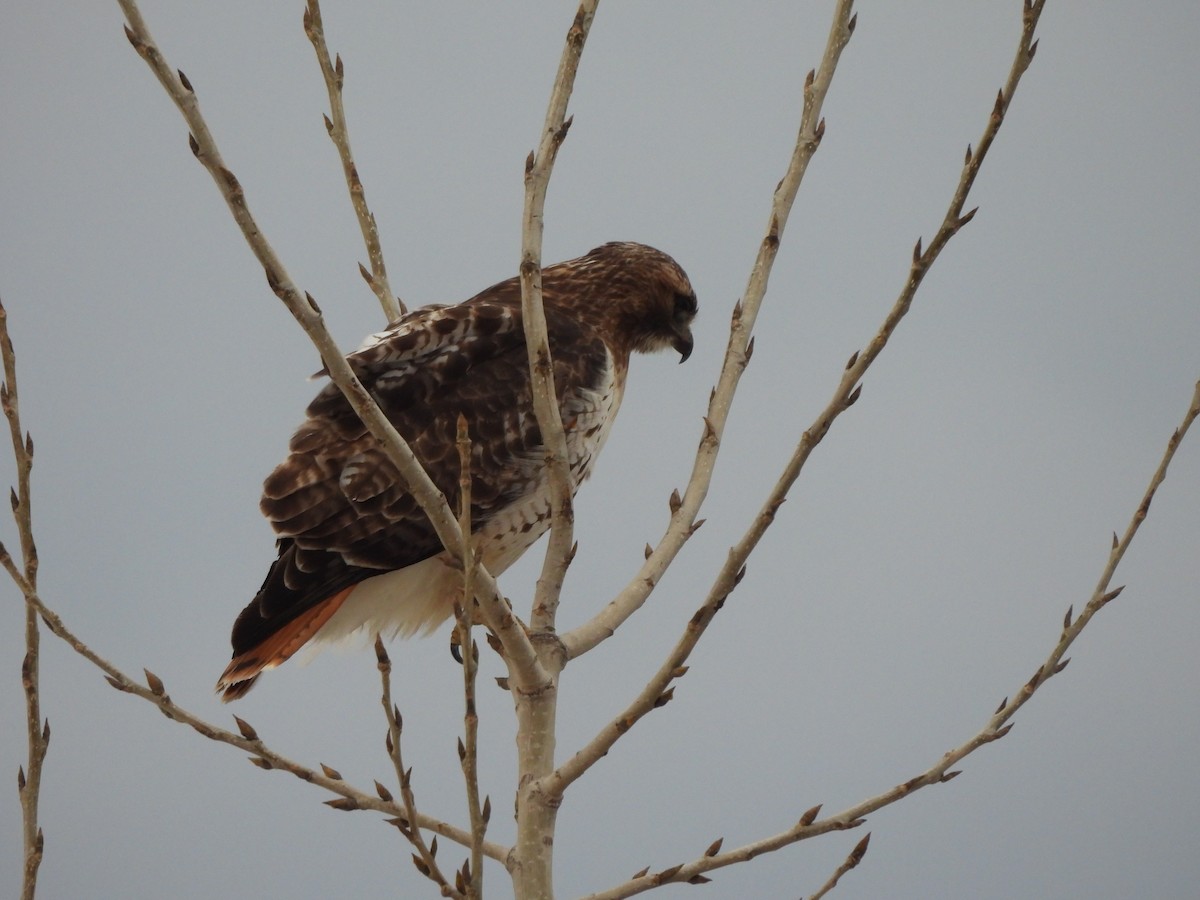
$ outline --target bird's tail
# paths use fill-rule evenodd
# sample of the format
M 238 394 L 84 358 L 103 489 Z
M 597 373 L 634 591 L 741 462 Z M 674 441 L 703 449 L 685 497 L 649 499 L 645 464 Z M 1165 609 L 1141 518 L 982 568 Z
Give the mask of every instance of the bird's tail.
M 248 692 L 262 672 L 276 667 L 288 659 L 313 637 L 341 606 L 357 585 L 351 585 L 310 608 L 289 621 L 258 644 L 233 657 L 215 686 L 223 702 L 238 699 Z

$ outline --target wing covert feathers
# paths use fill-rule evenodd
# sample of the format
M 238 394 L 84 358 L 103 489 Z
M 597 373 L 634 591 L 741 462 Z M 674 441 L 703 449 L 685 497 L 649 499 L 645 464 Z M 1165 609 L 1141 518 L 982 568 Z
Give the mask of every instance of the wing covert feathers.
M 321 637 L 362 626 L 382 630 L 390 620 L 403 634 L 414 621 L 435 625 L 452 603 L 424 563 L 444 553 L 442 544 L 405 483 L 335 384 L 319 391 L 289 445 L 289 455 L 265 481 L 260 508 L 278 535 L 277 554 L 258 593 L 237 618 L 232 632 L 233 658 L 216 686 L 225 701 L 245 695 L 261 672 L 280 664 L 319 632 L 360 584 L 363 589 Z M 498 283 L 459 305 L 435 305 L 413 310 L 347 356 L 348 362 L 454 510 L 459 498 L 458 416 L 468 420 L 471 440 L 471 522 L 477 550 L 495 575 L 518 558 L 549 526 L 549 491 L 544 449 L 533 408 L 518 278 Z M 691 351 L 696 299 L 686 275 L 668 255 L 638 243 L 609 243 L 579 258 L 543 269 L 542 289 L 555 386 L 567 432 L 573 491 L 589 474 L 621 401 L 630 354 L 673 348 L 685 359 Z M 376 598 L 382 574 L 402 572 L 403 591 Z M 379 618 L 384 606 L 395 614 Z M 371 610 L 364 621 L 358 609 Z

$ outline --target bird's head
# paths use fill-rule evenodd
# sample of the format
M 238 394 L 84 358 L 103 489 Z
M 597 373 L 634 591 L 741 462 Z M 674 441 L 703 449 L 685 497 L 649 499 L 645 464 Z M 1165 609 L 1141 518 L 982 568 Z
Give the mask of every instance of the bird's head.
M 698 311 L 696 295 L 685 272 L 670 256 L 649 246 L 631 242 L 612 242 L 593 249 L 587 255 L 552 268 L 570 273 L 590 295 L 589 311 L 604 322 L 621 342 L 626 353 L 633 351 L 647 353 L 672 348 L 680 354 L 681 362 L 688 358 L 693 348 L 691 324 Z

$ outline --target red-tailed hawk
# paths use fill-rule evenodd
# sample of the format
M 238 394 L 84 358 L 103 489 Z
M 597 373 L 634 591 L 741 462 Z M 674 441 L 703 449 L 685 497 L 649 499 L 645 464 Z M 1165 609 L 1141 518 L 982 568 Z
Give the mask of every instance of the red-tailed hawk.
M 265 481 L 261 509 L 279 535 L 277 555 L 258 594 L 237 618 L 232 631 L 233 658 L 216 685 L 226 701 L 245 695 L 262 671 L 279 665 L 310 640 L 339 639 L 361 628 L 384 635 L 426 633 L 450 617 L 462 591 L 461 572 L 455 570 L 426 516 L 335 384 L 319 392 L 289 445 L 290 455 Z M 458 504 L 457 418 L 466 417 L 472 442 L 471 537 L 479 559 L 495 575 L 509 567 L 550 525 L 550 494 L 541 436 L 533 410 L 518 279 L 502 282 L 455 306 L 429 306 L 409 312 L 348 357 L 351 366 L 455 510 Z M 693 347 L 690 325 L 697 311 L 697 300 L 684 270 L 663 252 L 635 243 L 608 243 L 581 257 L 542 270 L 543 298 L 557 397 L 566 433 L 572 492 L 588 477 L 621 403 L 631 353 L 673 348 L 686 360 Z

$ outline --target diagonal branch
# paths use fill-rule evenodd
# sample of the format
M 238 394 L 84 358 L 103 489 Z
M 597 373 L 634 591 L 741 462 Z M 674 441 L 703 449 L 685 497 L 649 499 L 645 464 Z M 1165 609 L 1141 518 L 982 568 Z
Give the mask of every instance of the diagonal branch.
M 867 833 L 855 846 L 827 881 L 815 892 L 807 900 L 819 900 L 827 895 L 838 883 L 842 877 L 851 870 L 857 867 L 864 857 L 868 848 L 871 834 Z
M 360 265 L 360 272 L 377 297 L 389 322 L 394 322 L 407 311 L 403 303 L 391 290 L 383 255 L 376 221 L 367 204 L 365 191 L 352 155 L 343 102 L 344 69 L 340 55 L 332 62 L 326 42 L 319 0 L 308 0 L 303 19 L 305 33 L 314 47 L 329 96 L 331 115 L 324 118 L 327 131 L 339 154 L 350 197 L 365 243 L 371 268 L 370 272 Z
M 751 331 L 765 293 L 782 232 L 806 168 L 824 133 L 824 123 L 819 114 L 840 54 L 853 32 L 855 19 L 851 14 L 852 0 L 845 0 L 837 7 L 819 72 L 810 72 L 806 84 L 801 126 L 788 171 L 774 193 L 768 233 L 761 244 L 743 300 L 735 306 L 726 356 L 718 384 L 710 400 L 705 427 L 689 484 L 683 498 L 673 498 L 672 522 L 658 547 L 650 553 L 636 578 L 590 622 L 566 634 L 563 640 L 570 658 L 594 648 L 639 608 L 691 533 L 701 524 L 695 519 L 710 483 L 733 396 L 752 350 Z M 731 568 L 728 563 L 710 592 L 708 601 L 695 615 L 668 658 L 634 701 L 576 754 L 542 782 L 543 789 L 556 798 L 614 745 L 640 717 L 671 699 L 670 682 L 687 671 L 684 663 L 705 627 L 745 571 L 740 564 Z
M 44 847 L 44 835 L 38 823 L 41 777 L 50 735 L 49 721 L 41 715 L 39 681 L 40 659 L 40 634 L 36 609 L 30 599 L 36 596 L 38 557 L 32 525 L 31 485 L 30 480 L 34 448 L 31 436 L 23 430 L 20 422 L 15 353 L 8 330 L 6 309 L 0 303 L 0 353 L 3 362 L 4 380 L 0 387 L 0 405 L 8 422 L 17 476 L 17 487 L 10 492 L 11 505 L 20 543 L 23 566 L 20 570 L 0 543 L 3 563 L 26 598 L 25 613 L 25 654 L 22 665 L 22 686 L 26 702 L 27 767 L 20 767 L 18 773 L 18 790 L 22 812 L 23 854 L 22 900 L 33 900 Z
M 581 655 L 611 636 L 624 621 L 641 607 L 689 537 L 702 523 L 696 519 L 710 487 L 722 437 L 737 387 L 753 351 L 752 330 L 767 289 L 769 277 L 788 218 L 809 163 L 820 144 L 825 128 L 821 111 L 842 51 L 852 36 L 857 19 L 852 13 L 853 0 L 839 0 L 819 68 L 809 72 L 805 82 L 800 128 L 788 167 L 773 196 L 767 232 L 762 240 L 742 299 L 734 306 L 723 365 L 704 418 L 704 429 L 686 489 L 681 497 L 672 495 L 670 526 L 627 586 L 592 619 L 562 636 L 568 659 Z
M 541 269 L 544 206 L 554 162 L 571 124 L 565 115 L 584 46 L 599 0 L 583 0 L 569 30 L 548 105 L 538 149 L 530 153 L 526 162 L 520 276 L 523 318 L 532 383 L 533 405 L 545 449 L 552 501 L 552 528 L 537 587 L 530 622 L 534 631 L 553 630 L 561 589 L 573 550 L 573 510 L 567 445 L 554 385 L 553 364 L 547 336 L 542 294 Z
M 919 775 L 877 796 L 864 801 L 824 820 L 813 822 L 813 828 L 824 825 L 848 827 L 869 814 L 906 796 L 923 787 L 950 781 L 960 773 L 951 768 L 979 748 L 1007 735 L 1013 726 L 1011 720 L 1018 709 L 1031 699 L 1035 692 L 1051 678 L 1064 670 L 1069 661 L 1064 655 L 1096 614 L 1123 591 L 1123 586 L 1110 589 L 1112 577 L 1146 517 L 1155 493 L 1165 479 L 1170 463 L 1189 429 L 1200 415 L 1200 382 L 1196 383 L 1187 411 L 1180 424 L 1173 432 L 1150 481 L 1121 538 L 1114 533 L 1112 546 L 1096 587 L 1078 618 L 1072 621 L 1072 609 L 1067 610 L 1059 639 L 1045 660 L 1030 679 L 1009 698 L 1004 699 L 981 730 L 959 746 L 945 753 L 938 762 Z
M 1168 468 L 1188 430 L 1200 415 L 1200 385 L 1198 381 L 1185 416 L 1169 438 L 1164 454 L 1122 537 L 1114 535 L 1113 546 L 1095 589 L 1079 617 L 1072 622 L 1072 610 L 1067 611 L 1060 638 L 1046 659 L 1031 678 L 1010 698 L 1005 698 L 981 730 L 957 747 L 945 753 L 928 769 L 884 792 L 820 820 L 820 805 L 809 810 L 789 829 L 726 852 L 707 853 L 688 863 L 654 873 L 645 872 L 608 890 L 589 895 L 583 900 L 619 900 L 670 882 L 690 882 L 714 869 L 747 861 L 757 856 L 821 834 L 859 827 L 868 815 L 900 800 L 927 786 L 949 782 L 959 774 L 953 767 L 981 747 L 1003 738 L 1012 728 L 1011 718 L 1047 681 L 1066 667 L 1065 653 L 1100 609 L 1120 594 L 1123 588 L 1109 589 L 1113 574 L 1146 517 L 1153 497 L 1165 479 Z
M 647 685 L 622 713 L 605 726 L 590 742 L 546 780 L 546 789 L 556 796 L 600 758 L 644 715 L 672 698 L 671 682 L 686 672 L 686 662 L 703 633 L 746 572 L 746 562 L 771 524 L 813 450 L 828 432 L 834 421 L 859 398 L 861 376 L 881 352 L 907 311 L 924 277 L 947 243 L 974 216 L 974 211 L 960 215 L 966 195 L 1001 125 L 1005 106 L 998 101 L 990 116 L 977 152 L 969 154 L 943 223 L 923 254 L 918 241 L 907 281 L 879 331 L 866 350 L 851 356 L 831 401 L 805 431 L 783 471 L 746 532 L 729 551 L 703 605 L 695 612 L 676 644 Z M 1037 47 L 1031 37 L 1043 4 L 1026 7 L 1023 30 L 1008 82 L 1009 100 Z M 573 631 L 563 639 L 571 651 Z M 735 309 L 735 332 L 739 322 Z
M 1064 618 L 1060 639 L 1053 650 L 1031 679 L 1010 699 L 1006 698 L 989 722 L 986 731 L 993 733 L 1008 730 L 1002 727 L 1045 681 L 1062 671 L 1070 660 L 1064 659 L 1065 653 L 1096 613 L 1123 591 L 1124 586 L 1109 589 L 1115 571 L 1147 516 L 1152 501 L 1160 485 L 1164 482 L 1168 468 L 1185 435 L 1200 413 L 1200 382 L 1196 383 L 1189 408 L 1182 421 L 1169 438 L 1165 452 L 1139 504 L 1121 537 L 1114 533 L 1110 553 L 1093 593 L 1078 617 L 1072 621 L 1073 609 L 1069 608 Z
M 149 32 L 134 0 L 118 0 L 128 19 L 126 34 L 133 46 L 150 67 L 187 122 L 192 152 L 209 172 L 256 257 L 263 266 L 270 286 L 317 347 L 328 373 L 400 473 L 410 491 L 428 517 L 443 545 L 453 557 L 461 556 L 462 536 L 455 516 L 405 440 L 385 416 L 353 372 L 325 325 L 323 316 L 313 297 L 299 290 L 250 213 L 241 184 L 225 164 L 201 112 L 189 79 L 169 66 Z M 530 641 L 512 613 L 492 575 L 480 564 L 476 571 L 484 619 L 502 641 L 514 683 L 533 692 L 550 682 Z
M 278 769 L 339 796 L 342 800 L 328 801 L 328 805 L 343 810 L 371 810 L 406 820 L 408 813 L 405 807 L 381 796 L 374 796 L 327 774 L 293 761 L 267 746 L 248 723 L 234 716 L 240 733 L 235 733 L 210 723 L 175 703 L 167 693 L 161 680 L 151 672 L 146 672 L 147 685 L 139 684 L 107 660 L 100 656 L 70 630 L 59 616 L 45 604 L 36 593 L 31 591 L 26 599 L 51 632 L 62 640 L 75 652 L 101 670 L 111 686 L 118 690 L 138 697 L 156 706 L 167 718 L 191 728 L 208 739 L 235 747 L 247 753 L 258 767 L 267 770 Z M 472 837 L 469 832 L 424 814 L 417 813 L 414 820 L 417 825 L 467 847 L 471 845 Z M 6 550 L 0 545 L 0 564 L 6 568 L 23 591 L 28 587 Z M 491 858 L 505 862 L 510 848 L 486 841 L 482 851 Z
M 719 574 L 715 594 L 722 601 L 744 572 L 745 561 L 773 522 L 777 512 L 815 447 L 822 441 L 837 418 L 856 402 L 860 394 L 862 377 L 884 348 L 908 311 L 925 276 L 953 236 L 973 218 L 976 210 L 961 213 L 970 189 L 1003 122 L 1004 115 L 1020 80 L 1036 52 L 1036 42 L 1032 37 L 1044 2 L 1025 6 L 1022 33 L 1006 85 L 998 97 L 975 152 L 968 149 L 961 174 L 943 221 L 926 249 L 922 251 L 919 238 L 915 246 L 908 279 L 875 336 L 863 351 L 852 354 L 830 401 L 801 437 L 791 457 L 746 534 L 731 550 L 725 566 Z

